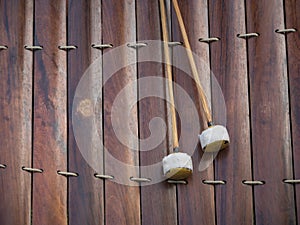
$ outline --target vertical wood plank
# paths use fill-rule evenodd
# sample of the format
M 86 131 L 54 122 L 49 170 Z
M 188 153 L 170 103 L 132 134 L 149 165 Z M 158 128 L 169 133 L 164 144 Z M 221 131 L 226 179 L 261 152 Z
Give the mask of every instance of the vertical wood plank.
M 164 75 L 162 63 L 156 62 L 138 62 L 139 93 L 139 115 L 140 137 L 140 155 L 141 177 L 152 178 L 153 184 L 141 187 L 141 197 L 142 225 L 158 224 L 173 225 L 177 223 L 176 192 L 175 186 L 171 185 L 164 181 L 161 167 L 155 167 L 154 165 L 161 162 L 163 157 L 167 154 L 168 144 L 166 138 L 162 141 L 161 140 L 163 129 L 159 124 L 154 122 L 155 117 L 160 118 L 167 124 L 165 95 Z M 161 40 L 161 28 L 159 6 L 159 1 L 137 1 L 137 34 L 139 42 L 149 42 L 148 46 L 138 50 L 138 59 L 145 60 L 149 54 L 157 54 L 157 59 L 162 60 L 161 48 L 158 52 L 153 49 L 156 45 L 152 45 L 148 40 Z M 152 96 L 142 99 L 140 98 L 151 93 Z M 165 99 L 160 99 L 154 95 L 162 96 Z M 149 126 L 152 121 L 154 127 Z
M 80 79 L 85 79 L 88 75 L 90 83 L 86 83 L 85 90 L 92 91 L 92 83 L 99 84 L 98 90 L 101 90 L 101 76 L 103 75 L 98 72 L 92 73 L 85 73 L 88 68 L 95 61 L 101 56 L 101 51 L 91 48 L 91 43 L 101 43 L 101 0 L 95 0 L 90 1 L 80 0 L 72 0 L 68 2 L 68 44 L 78 46 L 76 50 L 69 51 L 68 56 L 68 95 L 69 147 L 69 171 L 73 171 L 78 173 L 79 177 L 69 179 L 69 225 L 93 224 L 98 225 L 104 224 L 104 211 L 103 184 L 102 180 L 97 179 L 93 176 L 96 172 L 102 174 L 103 158 L 103 152 L 100 145 L 98 144 L 100 140 L 93 138 L 96 132 L 97 132 L 93 123 L 87 131 L 87 121 L 92 115 L 86 113 L 86 109 L 82 106 L 84 102 L 91 102 L 91 98 L 82 99 L 76 109 L 73 109 L 73 102 Z M 73 122 L 72 109 L 76 112 L 76 123 L 85 123 L 80 132 L 77 125 L 75 128 L 80 133 L 80 137 L 84 139 L 85 146 L 78 146 L 74 134 L 72 120 Z M 87 151 L 90 156 L 97 161 L 100 169 L 94 168 L 90 160 L 86 161 L 80 151 Z M 99 122 L 102 121 L 102 102 L 96 105 L 100 107 Z M 95 97 L 92 92 L 86 96 Z M 101 122 L 97 126 L 102 128 Z M 102 135 L 100 131 L 100 139 Z
M 34 63 L 34 128 L 33 132 L 34 138 L 33 161 L 33 166 L 44 170 L 43 174 L 34 174 L 33 183 L 33 204 L 32 225 L 49 224 L 67 224 L 67 179 L 57 174 L 58 170 L 67 171 L 67 118 L 66 75 L 66 52 L 58 49 L 58 45 L 66 45 L 66 2 L 58 0 L 39 0 L 35 2 L 35 37 L 34 41 L 35 45 L 43 45 L 43 50 L 35 52 Z
M 278 0 L 270 1 L 247 1 L 247 32 L 257 32 L 261 35 L 257 38 L 249 39 L 248 44 L 249 73 L 250 79 L 251 120 L 252 128 L 253 164 L 253 174 L 255 180 L 262 180 L 267 183 L 262 186 L 258 186 L 254 187 L 256 222 L 258 224 L 296 224 L 295 213 L 294 207 L 295 207 L 293 187 L 282 183 L 282 180 L 287 177 L 292 177 L 292 156 L 290 138 L 289 107 L 286 56 L 285 37 L 274 33 L 275 29 L 284 27 L 283 6 L 283 2 Z
M 31 1 L 17 0 L 0 1 L 0 45 L 4 45 L 8 46 L 8 50 L 0 50 L 0 76 L 1 80 L 0 85 L 0 140 L 1 150 L 0 163 L 8 166 L 4 169 L 0 169 L 0 224 L 6 225 L 17 224 L 30 225 L 31 203 L 31 175 L 21 170 L 22 166 L 30 167 L 31 163 L 32 141 L 31 143 L 32 119 L 32 53 L 24 49 L 24 45 L 31 45 L 33 41 L 33 5 Z
M 104 54 L 112 54 L 112 60 L 103 62 L 103 75 L 105 80 L 103 89 L 104 91 L 104 143 L 106 150 L 104 154 L 105 164 L 105 173 L 114 176 L 114 181 L 105 181 L 105 218 L 106 224 L 140 224 L 140 191 L 138 186 L 130 186 L 137 184 L 129 180 L 130 177 L 139 177 L 139 172 L 138 167 L 134 168 L 130 166 L 138 166 L 138 121 L 137 108 L 136 104 L 131 107 L 131 102 L 137 100 L 137 85 L 131 82 L 136 81 L 136 65 L 128 65 L 121 68 L 114 74 L 108 74 L 112 67 L 120 67 L 121 63 L 136 62 L 136 50 L 128 47 L 125 44 L 136 41 L 135 0 L 114 0 L 108 1 L 106 0 L 102 2 L 103 18 L 103 43 L 112 43 L 115 48 L 123 44 L 123 48 L 118 53 L 114 55 L 113 50 L 106 50 Z M 119 104 L 115 102 L 118 96 L 122 100 Z M 121 132 L 121 137 L 116 135 L 116 131 Z M 125 87 L 132 86 L 123 93 Z M 117 116 L 113 114 L 113 108 L 117 112 Z M 118 127 L 113 127 L 113 122 L 117 123 Z M 128 142 L 122 144 L 122 140 Z
M 180 128 L 180 150 L 184 152 L 194 150 L 193 158 L 194 170 L 193 176 L 188 181 L 188 185 L 178 185 L 178 212 L 179 224 L 215 224 L 214 188 L 201 182 L 206 179 L 210 180 L 214 180 L 213 164 L 210 165 L 209 168 L 201 172 L 197 171 L 203 153 L 199 145 L 198 135 L 201 131 L 198 133 L 192 133 L 199 126 L 199 122 L 201 123 L 201 129 L 204 129 L 206 125 L 201 121 L 194 121 L 191 112 L 191 108 L 187 106 L 183 96 L 181 96 L 179 90 L 175 87 L 174 91 L 175 97 L 175 102 L 178 114 L 182 116 Z M 198 0 L 192 1 L 187 4 L 185 0 L 178 1 L 193 53 L 199 57 L 196 61 L 201 81 L 207 95 L 208 100 L 210 100 L 210 71 L 204 68 L 209 68 L 209 48 L 207 44 L 197 42 L 200 37 L 208 38 L 208 9 L 206 0 Z M 174 68 L 174 80 L 190 97 L 194 101 L 194 105 L 197 107 L 199 116 L 201 116 L 198 95 L 196 90 L 195 83 L 192 79 L 179 69 Z M 182 41 L 181 35 L 175 12 L 173 10 L 172 15 L 172 27 L 173 41 Z M 186 61 L 186 65 L 189 65 L 186 54 L 180 55 L 176 52 L 177 47 L 173 47 L 173 58 L 174 64 L 178 64 L 178 61 Z M 196 149 L 191 140 L 194 140 L 198 143 Z M 182 121 L 184 118 L 190 120 Z
M 236 37 L 237 33 L 246 33 L 245 22 L 245 9 L 243 1 L 235 1 L 215 0 L 209 2 L 210 24 L 210 37 L 220 37 L 220 41 L 211 44 L 211 69 L 217 80 L 220 85 L 225 100 L 227 112 L 227 127 L 230 138 L 230 148 L 219 153 L 215 161 L 215 180 L 226 180 L 226 185 L 216 186 L 216 202 L 217 224 L 253 224 L 253 207 L 252 190 L 251 186 L 242 185 L 242 180 L 252 180 L 251 163 L 251 140 L 250 135 L 249 112 L 248 80 L 247 75 L 247 56 L 246 41 Z M 213 84 L 212 90 L 213 108 L 213 117 L 216 124 L 222 123 L 223 112 L 221 98 L 218 92 L 216 94 L 217 87 Z
M 299 34 L 300 26 L 300 17 L 299 13 L 300 7 L 300 2 L 295 0 L 290 1 L 285 1 L 286 19 L 286 28 L 296 28 L 298 33 L 293 33 L 287 34 L 287 41 L 288 63 L 289 78 L 290 98 L 291 121 L 292 131 L 292 144 L 293 148 L 294 164 L 294 173 L 295 179 L 300 179 L 300 151 L 298 150 L 300 145 L 300 105 L 299 101 L 300 91 L 300 67 L 299 63 L 300 57 L 300 48 L 299 50 L 300 42 L 300 32 Z M 298 183 L 295 187 L 296 193 L 297 218 L 298 224 L 300 221 L 300 186 Z M 292 177 L 286 177 L 286 179 L 290 179 Z

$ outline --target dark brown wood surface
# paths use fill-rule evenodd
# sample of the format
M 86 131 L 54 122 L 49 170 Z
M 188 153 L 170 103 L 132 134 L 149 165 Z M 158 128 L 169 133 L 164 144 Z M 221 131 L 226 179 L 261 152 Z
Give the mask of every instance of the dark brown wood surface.
M 31 124 L 32 100 L 32 53 L 25 50 L 23 46 L 27 44 L 32 44 L 33 24 L 33 7 L 32 3 L 28 1 L 18 0 L 8 1 L 0 1 L 0 45 L 4 45 L 8 46 L 8 50 L 0 50 L 0 127 L 0 144 L 1 146 L 0 163 L 8 166 L 4 169 L 0 168 L 0 224 L 4 225 L 19 224 L 30 225 L 31 199 L 31 174 L 21 170 L 22 166 L 31 167 L 31 150 L 32 146 L 31 137 L 32 128 Z
M 175 95 L 181 151 L 193 153 L 194 172 L 187 185 L 169 184 L 163 180 L 161 167 L 152 167 L 155 163 L 159 163 L 170 149 L 170 133 L 163 133 L 169 124 L 168 107 L 165 101 L 156 97 L 139 98 L 147 91 L 165 96 L 165 83 L 157 84 L 154 78 L 164 78 L 164 66 L 159 62 L 144 62 L 136 64 L 136 60 L 152 57 L 153 44 L 136 49 L 126 46 L 131 43 L 162 39 L 158 0 L 0 0 L 0 45 L 7 45 L 8 49 L 0 51 L 0 162 L 7 168 L 0 168 L 0 225 L 39 225 L 56 224 L 60 225 L 143 224 L 189 225 L 196 224 L 219 224 L 295 225 L 300 223 L 300 185 L 283 183 L 283 179 L 300 179 L 300 154 L 298 148 L 300 144 L 300 70 L 299 66 L 300 54 L 300 3 L 296 0 L 283 1 L 275 0 L 246 1 L 204 0 L 179 0 L 180 7 L 199 71 L 199 75 L 212 106 L 215 124 L 226 124 L 231 140 L 230 148 L 219 153 L 214 161 L 205 171 L 199 172 L 199 165 L 204 156 L 199 144 L 198 135 L 205 128 L 194 82 L 190 75 L 188 60 L 182 46 L 170 47 L 174 67 Z M 171 41 L 183 41 L 171 0 L 166 0 Z M 244 39 L 238 38 L 237 33 L 259 32 L 259 37 Z M 227 184 L 215 186 L 204 184 L 202 180 L 224 180 Z M 91 44 L 113 44 L 113 48 L 101 50 L 92 48 Z M 209 44 L 198 41 L 198 38 L 219 37 L 219 41 Z M 30 173 L 22 170 L 22 166 L 43 169 L 43 173 Z M 57 174 L 58 170 L 78 173 L 78 177 L 65 177 Z M 78 49 L 66 51 L 59 50 L 58 45 L 76 45 Z M 244 185 L 241 180 L 264 181 L 264 185 Z M 23 45 L 43 45 L 43 50 L 29 51 Z M 278 34 L 275 29 L 296 28 L 297 32 Z M 112 180 L 96 179 L 95 173 L 115 176 Z M 151 182 L 131 182 L 130 177 L 150 178 Z M 83 77 L 88 79 L 79 95 L 77 87 Z M 156 146 L 148 140 L 159 137 L 163 138 Z M 162 55 L 162 49 L 156 51 L 156 59 L 160 59 Z M 226 113 L 220 93 L 225 95 Z M 152 81 L 141 80 L 152 77 Z M 177 66 L 185 66 L 185 70 Z
M 139 160 L 138 151 L 132 148 L 138 149 L 138 141 L 131 136 L 138 137 L 137 105 L 135 104 L 132 109 L 129 104 L 131 100 L 137 99 L 137 88 L 134 86 L 119 96 L 124 99 L 119 106 L 115 104 L 116 97 L 127 85 L 131 85 L 136 78 L 136 65 L 121 66 L 120 64 L 115 64 L 115 62 L 125 63 L 131 60 L 136 61 L 136 54 L 134 49 L 126 46 L 129 43 L 136 42 L 135 0 L 126 0 L 122 1 L 116 0 L 102 1 L 103 23 L 103 43 L 107 44 L 111 43 L 114 47 L 123 46 L 117 54 L 112 54 L 112 59 L 103 64 L 103 76 L 106 80 L 103 87 L 104 115 L 104 143 L 106 150 L 104 154 L 105 164 L 105 173 L 115 177 L 114 181 L 107 180 L 105 183 L 105 218 L 106 224 L 127 224 L 129 225 L 140 224 L 140 190 L 138 186 L 130 186 L 137 183 L 130 181 L 130 177 L 139 177 L 139 169 L 130 167 L 139 165 Z M 122 144 L 116 135 L 115 131 L 121 131 L 123 139 L 129 143 Z M 118 113 L 123 114 L 116 118 L 112 113 L 113 105 Z M 108 72 L 113 67 L 120 67 L 114 75 Z M 120 128 L 113 127 L 113 120 L 119 124 Z M 105 50 L 103 54 L 109 54 L 108 52 L 113 50 Z M 123 126 L 128 125 L 131 129 L 127 130 Z M 126 113 L 130 111 L 130 115 Z
M 283 184 L 282 180 L 288 177 L 292 177 L 292 153 L 290 140 L 289 106 L 286 55 L 285 37 L 275 33 L 275 29 L 284 28 L 284 10 L 282 1 L 246 1 L 247 25 L 247 32 L 258 32 L 261 36 L 249 39 L 248 44 L 249 73 L 250 81 L 250 95 L 253 159 L 253 176 L 255 180 L 262 180 L 267 184 L 254 187 L 255 207 L 255 214 L 256 224 L 296 224 L 295 213 L 294 191 L 292 186 Z
M 158 163 L 161 163 L 163 158 L 167 153 L 169 143 L 167 139 L 168 135 L 164 136 L 162 127 L 156 124 L 151 128 L 151 119 L 153 124 L 155 117 L 160 117 L 167 127 L 167 116 L 165 97 L 166 87 L 163 80 L 156 79 L 165 79 L 163 64 L 159 63 L 159 60 L 162 60 L 161 48 L 157 48 L 156 52 L 151 40 L 161 40 L 161 29 L 159 5 L 159 1 L 137 1 L 136 14 L 138 19 L 137 22 L 137 41 L 142 42 L 149 43 L 149 46 L 138 49 L 138 59 L 143 60 L 149 55 L 153 53 L 157 55 L 157 62 L 144 62 L 138 63 L 139 93 L 139 105 L 140 155 L 141 177 L 151 178 L 153 184 L 141 187 L 141 202 L 142 224 L 159 224 L 172 225 L 177 223 L 176 190 L 175 185 L 170 184 L 161 181 L 165 180 L 162 173 L 162 168 L 152 166 Z M 140 98 L 148 94 L 153 95 L 143 99 Z M 163 98 L 152 97 L 157 94 Z M 166 137 L 161 141 L 161 137 Z
M 230 147 L 219 153 L 215 161 L 215 180 L 226 180 L 226 185 L 222 185 L 216 186 L 216 204 L 217 224 L 253 224 L 254 221 L 252 191 L 251 186 L 242 185 L 242 180 L 252 180 L 251 161 L 251 146 L 249 116 L 249 103 L 248 88 L 247 65 L 247 55 L 246 40 L 237 38 L 237 34 L 246 32 L 245 6 L 243 1 L 236 1 L 216 0 L 209 2 L 210 26 L 210 37 L 219 37 L 221 41 L 211 43 L 211 66 L 212 74 L 216 77 L 225 100 L 227 120 L 226 126 L 228 130 L 230 138 Z M 215 124 L 223 124 L 224 112 L 222 98 L 217 90 L 217 84 L 213 82 L 212 92 L 214 119 Z
M 93 139 L 95 132 L 95 126 L 88 127 L 90 125 L 88 121 L 93 114 L 85 114 L 86 110 L 80 108 L 84 102 L 91 101 L 91 98 L 86 98 L 80 99 L 79 105 L 74 105 L 75 109 L 73 109 L 73 103 L 75 92 L 77 89 L 80 79 L 84 79 L 89 76 L 89 81 L 99 85 L 98 89 L 101 90 L 101 74 L 90 74 L 85 72 L 97 58 L 101 56 L 101 51 L 96 49 L 91 48 L 92 43 L 101 43 L 101 1 L 95 0 L 93 1 L 77 0 L 68 1 L 68 45 L 77 45 L 78 49 L 69 51 L 68 56 L 68 93 L 69 137 L 69 166 L 68 164 L 69 171 L 76 172 L 80 175 L 76 178 L 70 178 L 68 191 L 69 195 L 69 211 L 68 213 L 70 225 L 95 224 L 104 224 L 104 209 L 103 186 L 103 181 L 94 177 L 95 172 L 102 174 L 103 168 L 103 152 L 98 140 Z M 78 129 L 79 125 L 75 126 L 79 135 L 83 140 L 85 144 L 84 146 L 77 144 L 74 134 L 72 122 L 72 110 L 75 110 L 76 119 L 90 129 Z M 90 161 L 86 161 L 80 151 L 88 151 L 90 156 L 94 158 L 99 164 L 99 168 L 94 168 Z M 92 90 L 92 83 L 86 83 L 85 90 Z M 100 122 L 102 121 L 102 114 L 98 114 Z M 99 122 L 98 127 L 103 127 Z M 98 106 L 102 106 L 101 101 Z M 86 96 L 92 96 L 91 94 Z
M 57 174 L 58 170 L 67 171 L 67 88 L 66 52 L 58 49 L 58 45 L 66 45 L 66 2 L 58 0 L 41 0 L 35 2 L 35 18 L 34 45 L 43 45 L 43 50 L 36 51 L 34 57 L 34 103 L 33 136 L 34 140 L 33 151 L 33 167 L 45 170 L 41 175 L 37 173 L 33 175 L 33 202 L 32 225 L 49 224 L 58 224 L 63 225 L 67 224 L 67 178 Z
M 300 32 L 299 34 L 300 26 L 300 16 L 299 12 L 300 8 L 300 2 L 295 0 L 291 1 L 285 1 L 286 24 L 286 28 L 293 28 L 297 29 L 297 33 L 291 33 L 287 34 L 287 41 L 288 63 L 288 67 L 290 99 L 291 123 L 292 133 L 292 141 L 294 161 L 294 178 L 299 180 L 300 176 L 300 153 L 299 149 L 300 141 L 300 104 L 299 100 L 300 92 L 300 66 L 299 62 L 300 58 L 300 48 L 299 50 L 300 42 Z M 300 221 L 300 185 L 296 183 L 295 187 L 296 195 L 297 217 L 298 224 Z M 285 177 L 285 179 L 290 179 L 293 177 Z
M 194 166 L 194 172 L 192 177 L 188 181 L 188 185 L 178 185 L 178 223 L 182 225 L 187 224 L 215 224 L 214 186 L 207 185 L 202 182 L 204 180 L 214 180 L 213 164 L 210 165 L 209 168 L 201 172 L 197 171 L 203 153 L 199 144 L 195 147 L 192 143 L 191 139 L 199 143 L 198 135 L 202 130 L 198 130 L 199 133 L 192 133 L 195 128 L 199 126 L 197 123 L 201 123 L 201 129 L 208 126 L 204 125 L 201 119 L 194 121 L 190 106 L 188 106 L 186 101 L 180 94 L 179 89 L 175 87 L 175 102 L 178 113 L 181 116 L 179 125 L 180 129 L 180 151 L 187 152 L 194 149 L 194 153 L 192 157 Z M 179 5 L 187 31 L 192 50 L 197 56 L 201 58 L 201 61 L 196 59 L 202 84 L 205 88 L 208 99 L 210 99 L 210 75 L 209 70 L 202 69 L 209 67 L 209 49 L 207 44 L 199 43 L 198 39 L 202 37 L 208 37 L 208 9 L 205 1 L 193 1 L 188 4 L 184 0 L 178 1 Z M 179 69 L 174 68 L 174 80 L 190 97 L 194 102 L 195 107 L 200 111 L 199 102 L 194 82 L 191 78 L 191 72 L 189 72 L 190 76 L 188 76 Z M 172 35 L 173 41 L 182 41 L 182 39 L 176 15 L 171 5 L 172 11 Z M 186 61 L 186 65 L 188 65 L 186 54 L 178 55 L 176 48 L 178 47 L 173 47 L 173 58 L 174 64 L 179 61 Z M 202 113 L 199 112 L 200 119 Z M 189 120 L 183 121 L 184 118 Z

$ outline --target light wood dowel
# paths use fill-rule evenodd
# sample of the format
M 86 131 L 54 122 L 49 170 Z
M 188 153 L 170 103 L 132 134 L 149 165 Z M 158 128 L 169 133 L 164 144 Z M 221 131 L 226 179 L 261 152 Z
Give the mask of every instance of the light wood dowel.
M 177 0 L 173 0 L 173 4 L 177 17 L 182 35 L 183 39 L 184 46 L 185 46 L 188 58 L 191 68 L 194 80 L 195 80 L 197 89 L 199 95 L 199 99 L 202 105 L 208 124 L 212 122 L 212 118 L 210 109 L 208 105 L 207 99 L 202 86 L 199 79 L 199 75 L 197 69 L 191 48 L 188 38 L 184 23 L 182 17 L 178 4 Z
M 163 40 L 164 55 L 166 64 L 166 74 L 168 79 L 168 83 L 169 99 L 171 104 L 170 108 L 171 112 L 172 128 L 173 149 L 178 149 L 179 145 L 178 140 L 178 134 L 176 117 L 176 113 L 174 100 L 174 96 L 172 80 L 172 70 L 171 66 L 169 50 L 168 43 L 169 41 L 167 23 L 166 12 L 164 2 L 164 0 L 160 0 L 160 13 L 162 26 Z

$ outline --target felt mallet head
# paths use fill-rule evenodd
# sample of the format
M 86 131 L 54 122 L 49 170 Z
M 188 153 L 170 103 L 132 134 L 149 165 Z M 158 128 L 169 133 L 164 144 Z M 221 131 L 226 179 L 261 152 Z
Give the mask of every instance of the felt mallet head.
M 164 176 L 168 178 L 168 179 L 177 180 L 182 180 L 186 179 L 192 174 L 193 170 L 193 166 L 191 156 L 187 155 L 189 154 L 179 152 L 175 152 L 168 155 L 163 158 L 163 170 Z
M 224 126 L 218 125 L 213 125 L 215 126 L 211 126 L 203 131 L 199 136 L 200 141 L 203 151 L 208 152 L 216 152 L 225 148 L 229 145 L 230 142 L 229 135 L 226 128 Z

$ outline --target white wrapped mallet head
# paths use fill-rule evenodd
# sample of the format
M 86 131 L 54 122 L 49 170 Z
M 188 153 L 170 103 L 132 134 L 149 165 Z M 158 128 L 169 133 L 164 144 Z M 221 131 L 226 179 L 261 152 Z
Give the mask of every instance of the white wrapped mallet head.
M 201 146 L 204 152 L 216 152 L 225 148 L 229 145 L 230 141 L 228 132 L 227 131 L 226 127 L 219 125 L 213 125 L 204 130 L 199 136 Z
M 193 170 L 192 158 L 188 154 L 180 152 L 175 152 L 168 155 L 163 158 L 163 175 L 169 179 L 176 180 L 182 180 L 186 179 L 192 174 Z

